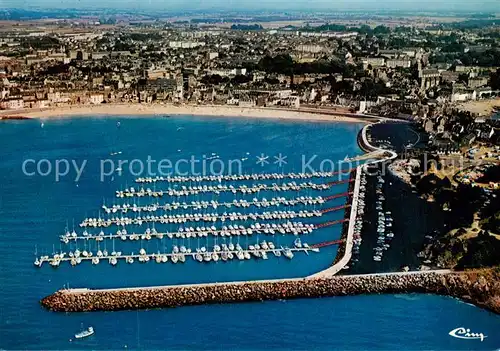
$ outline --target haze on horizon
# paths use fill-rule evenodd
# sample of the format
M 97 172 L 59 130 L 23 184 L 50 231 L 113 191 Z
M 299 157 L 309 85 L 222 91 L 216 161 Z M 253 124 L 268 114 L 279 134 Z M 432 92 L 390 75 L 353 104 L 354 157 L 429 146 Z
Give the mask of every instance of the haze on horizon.
M 268 0 L 263 2 L 248 0 L 81 0 L 77 1 L 61 0 L 2 0 L 0 8 L 56 8 L 95 9 L 102 8 L 122 10 L 128 9 L 174 11 L 184 10 L 189 11 L 219 10 L 252 11 L 258 10 L 289 11 L 356 11 L 364 10 L 369 11 L 383 10 L 410 11 L 463 12 L 467 11 L 480 12 L 500 12 L 499 0 L 476 0 L 472 1 L 460 0 L 423 0 L 419 1 L 411 0 L 297 0 L 293 1 L 287 0 Z

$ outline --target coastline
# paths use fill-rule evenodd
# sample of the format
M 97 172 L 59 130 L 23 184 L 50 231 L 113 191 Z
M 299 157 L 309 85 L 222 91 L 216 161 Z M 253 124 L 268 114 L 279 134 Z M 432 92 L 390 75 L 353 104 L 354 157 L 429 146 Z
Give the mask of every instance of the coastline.
M 73 117 L 93 115 L 116 116 L 123 115 L 144 116 L 187 115 L 221 117 L 236 117 L 309 121 L 322 122 L 344 122 L 367 123 L 367 119 L 376 120 L 374 117 L 368 117 L 360 115 L 330 111 L 322 109 L 315 111 L 308 109 L 294 109 L 259 107 L 244 107 L 213 105 L 179 105 L 167 104 L 163 105 L 157 104 L 102 104 L 98 105 L 79 105 L 47 108 L 45 109 L 4 110 L 0 112 L 0 117 L 4 116 L 7 119 L 19 119 L 19 115 L 26 118 L 43 119 Z

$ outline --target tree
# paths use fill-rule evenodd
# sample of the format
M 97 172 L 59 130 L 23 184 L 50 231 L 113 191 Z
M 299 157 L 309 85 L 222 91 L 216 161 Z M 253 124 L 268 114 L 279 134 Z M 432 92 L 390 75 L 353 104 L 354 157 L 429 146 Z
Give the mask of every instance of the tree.
M 491 88 L 495 90 L 500 89 L 500 68 L 495 71 L 497 72 L 492 72 L 490 75 L 490 84 Z

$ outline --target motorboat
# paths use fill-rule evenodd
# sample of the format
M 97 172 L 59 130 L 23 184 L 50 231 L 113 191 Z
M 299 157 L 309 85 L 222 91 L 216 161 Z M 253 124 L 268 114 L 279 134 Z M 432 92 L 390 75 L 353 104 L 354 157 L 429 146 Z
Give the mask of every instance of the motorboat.
M 80 332 L 76 334 L 75 333 L 75 338 L 78 339 L 85 338 L 90 336 L 94 334 L 94 330 L 93 327 L 88 327 L 87 329 Z

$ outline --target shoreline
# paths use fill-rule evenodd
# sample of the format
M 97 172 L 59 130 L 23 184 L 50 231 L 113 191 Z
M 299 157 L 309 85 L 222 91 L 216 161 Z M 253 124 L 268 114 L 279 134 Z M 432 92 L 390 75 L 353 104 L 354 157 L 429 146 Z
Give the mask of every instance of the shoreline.
M 377 120 L 377 118 L 368 116 L 319 109 L 316 111 L 312 109 L 294 109 L 259 107 L 240 107 L 224 105 L 179 105 L 167 104 L 163 105 L 157 104 L 103 104 L 99 105 L 80 105 L 57 107 L 53 107 L 45 109 L 6 110 L 0 111 L 0 119 L 3 115 L 4 120 L 25 118 L 34 119 L 45 119 L 75 117 L 83 117 L 91 115 L 118 116 L 156 116 L 164 118 L 164 116 L 175 115 L 211 116 L 214 117 L 237 117 L 288 120 L 297 120 L 317 122 L 340 122 L 367 123 L 371 121 Z

